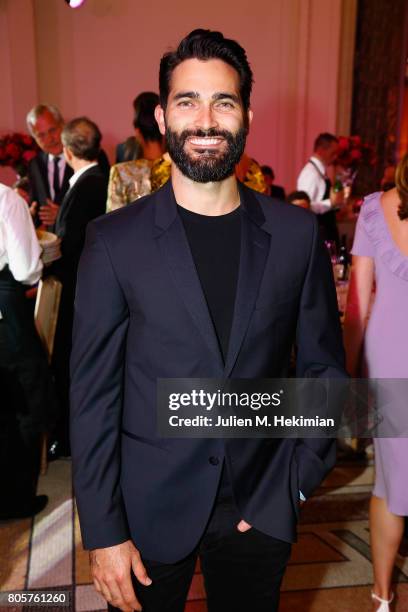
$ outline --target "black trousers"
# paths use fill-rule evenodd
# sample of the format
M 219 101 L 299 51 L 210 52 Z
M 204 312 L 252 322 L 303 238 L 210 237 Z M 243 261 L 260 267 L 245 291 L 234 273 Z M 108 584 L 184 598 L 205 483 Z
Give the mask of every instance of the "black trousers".
M 46 431 L 54 405 L 53 385 L 46 357 L 39 338 L 34 327 L 33 315 L 25 296 L 25 288 L 14 280 L 7 268 L 0 271 L 0 311 L 2 315 L 0 322 L 0 390 L 1 394 L 0 409 L 0 490 L 4 492 L 0 505 L 0 517 L 12 516 L 21 511 L 28 511 L 32 506 L 35 496 L 40 464 L 40 452 L 41 434 Z
M 290 544 L 266 535 L 253 528 L 243 534 L 235 528 L 241 519 L 231 496 L 227 497 L 219 495 L 205 532 L 197 548 L 183 560 L 173 564 L 164 564 L 143 559 L 147 572 L 153 583 L 146 588 L 133 578 L 136 594 L 144 612 L 183 612 L 188 592 L 197 560 L 199 556 L 207 597 L 208 612 L 277 612 L 279 605 L 280 586 L 292 548 Z M 107 609 L 111 612 L 117 612 L 117 608 L 109 605 Z
M 47 359 L 34 325 L 33 315 L 25 295 L 25 287 L 15 281 L 8 270 L 4 269 L 0 273 L 0 310 L 2 314 L 0 321 L 0 366 L 8 375 L 10 379 L 14 378 L 21 393 L 21 401 L 17 401 L 17 393 L 13 393 L 8 400 L 9 406 L 14 405 L 14 411 L 17 415 L 22 436 L 29 444 L 32 437 L 36 437 L 43 432 L 47 431 L 56 411 L 56 401 L 55 390 Z

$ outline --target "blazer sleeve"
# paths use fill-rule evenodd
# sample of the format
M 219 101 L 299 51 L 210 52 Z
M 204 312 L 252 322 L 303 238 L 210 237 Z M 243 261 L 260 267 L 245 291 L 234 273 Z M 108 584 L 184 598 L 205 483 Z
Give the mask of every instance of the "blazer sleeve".
M 348 377 L 345 368 L 345 359 L 338 308 L 336 292 L 330 260 L 325 247 L 320 237 L 316 218 L 312 216 L 313 228 L 313 236 L 309 262 L 301 296 L 296 336 L 297 348 L 297 378 L 316 378 L 343 379 L 346 384 Z M 297 441 L 295 452 L 298 469 L 298 487 L 307 498 L 334 466 L 336 453 L 335 439 L 304 438 Z M 336 385 L 333 393 L 341 387 Z
M 71 362 L 71 411 L 70 416 L 73 477 L 84 547 L 90 549 L 115 545 L 129 539 L 129 534 L 119 481 L 120 465 L 120 437 L 125 346 L 129 315 L 127 302 L 114 271 L 107 248 L 102 237 L 92 223 L 88 227 L 86 241 L 79 267 L 75 305 L 75 313 Z

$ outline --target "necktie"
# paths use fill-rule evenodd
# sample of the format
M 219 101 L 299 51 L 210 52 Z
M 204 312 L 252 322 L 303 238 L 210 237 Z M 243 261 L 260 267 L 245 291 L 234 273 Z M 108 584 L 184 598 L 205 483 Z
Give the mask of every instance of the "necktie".
M 54 201 L 58 203 L 59 203 L 60 188 L 59 167 L 60 157 L 56 156 L 53 161 L 54 161 L 53 187 L 54 191 Z

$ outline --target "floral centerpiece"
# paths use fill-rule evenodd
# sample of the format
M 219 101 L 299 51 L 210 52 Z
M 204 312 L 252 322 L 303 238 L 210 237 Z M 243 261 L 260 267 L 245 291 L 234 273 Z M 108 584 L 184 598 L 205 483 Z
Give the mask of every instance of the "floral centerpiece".
M 29 162 L 38 154 L 39 149 L 36 143 L 32 137 L 26 134 L 14 132 L 16 133 L 7 134 L 0 136 L 0 166 L 11 166 L 21 178 L 26 175 Z
M 338 146 L 339 144 L 337 159 L 336 163 L 346 170 L 357 171 L 360 165 L 364 164 L 374 166 L 376 162 L 376 158 L 374 148 L 370 144 L 362 142 L 361 136 L 353 136 L 347 137 L 341 136 L 338 140 Z
M 351 189 L 360 167 L 373 167 L 377 162 L 374 147 L 367 143 L 363 142 L 360 136 L 348 136 L 350 137 L 341 136 L 338 140 L 338 152 L 336 162 L 337 170 L 336 172 L 337 178 L 343 186 L 346 202 L 351 194 Z

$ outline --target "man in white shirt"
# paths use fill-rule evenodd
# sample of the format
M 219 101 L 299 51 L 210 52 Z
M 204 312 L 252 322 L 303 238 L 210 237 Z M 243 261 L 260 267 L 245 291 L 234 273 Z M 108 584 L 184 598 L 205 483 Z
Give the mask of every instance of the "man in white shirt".
M 4 493 L 0 510 L 0 519 L 26 517 L 43 510 L 47 502 L 46 496 L 35 496 L 36 482 L 39 469 L 40 447 L 40 436 L 46 429 L 52 394 L 52 385 L 46 358 L 35 329 L 32 313 L 25 297 L 25 288 L 39 281 L 42 271 L 41 250 L 26 202 L 10 188 L 0 184 L 0 366 L 1 389 L 5 407 L 1 410 L 0 445 L 3 451 L 0 458 L 8 457 L 8 469 L 0 468 L 1 488 Z
M 321 228 L 324 239 L 337 241 L 339 240 L 335 213 L 335 208 L 340 204 L 339 197 L 331 191 L 331 182 L 327 174 L 327 167 L 331 165 L 336 159 L 338 151 L 338 141 L 337 137 L 329 133 L 321 133 L 316 139 L 314 145 L 314 152 L 300 173 L 297 182 L 297 190 L 306 192 L 309 196 L 311 201 L 311 210 L 318 215 L 319 224 Z
M 0 272 L 7 266 L 15 280 L 27 285 L 33 285 L 40 279 L 43 266 L 41 259 L 41 250 L 26 202 L 10 188 L 0 183 Z

